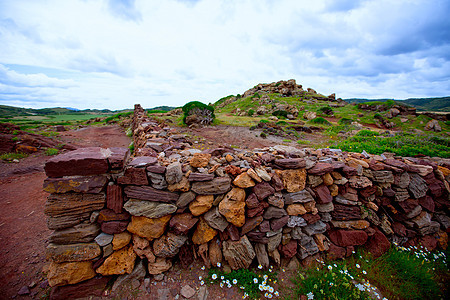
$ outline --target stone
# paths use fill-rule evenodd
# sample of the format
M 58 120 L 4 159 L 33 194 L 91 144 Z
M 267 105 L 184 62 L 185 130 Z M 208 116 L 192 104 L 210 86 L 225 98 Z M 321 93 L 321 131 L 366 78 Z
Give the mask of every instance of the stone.
M 192 215 L 197 216 L 201 215 L 210 210 L 213 205 L 214 197 L 213 195 L 197 195 L 194 201 L 192 201 L 189 205 L 189 210 L 191 211 Z
M 366 232 L 361 230 L 348 230 L 340 229 L 338 230 L 332 231 L 329 233 L 329 237 L 332 243 L 339 246 L 343 247 L 360 245 L 364 245 L 366 242 L 368 238 L 368 236 Z
M 147 166 L 156 164 L 158 161 L 156 157 L 148 156 L 140 156 L 138 157 L 134 157 L 128 164 L 129 167 L 137 167 L 135 168 L 142 167 L 147 167 Z
M 243 226 L 242 226 L 240 235 L 244 235 L 251 231 L 260 225 L 264 219 L 263 218 L 262 216 L 255 216 L 257 217 L 249 218 L 248 218 Z
M 287 213 L 284 209 L 275 207 L 270 205 L 264 213 L 264 219 L 268 219 L 269 220 L 275 218 L 280 218 L 286 215 L 287 215 Z
M 317 214 L 308 213 L 302 216 L 308 224 L 312 224 L 320 220 L 321 219 L 320 215 L 316 213 Z
M 394 183 L 394 177 L 392 171 L 372 171 L 372 174 L 374 178 L 374 181 L 380 183 Z
M 82 223 L 69 228 L 64 229 L 60 230 L 56 230 L 50 235 L 49 240 L 50 243 L 59 244 L 88 243 L 94 241 L 94 239 L 100 232 L 100 227 L 97 223 L 93 224 Z
M 73 285 L 57 286 L 52 288 L 50 294 L 50 300 L 65 299 L 76 299 L 94 297 L 101 297 L 110 279 L 109 277 L 95 277 L 93 278 Z
M 255 181 L 259 183 L 263 181 L 262 180 L 258 175 L 254 169 L 251 168 L 247 170 L 247 174 Z
M 269 196 L 274 194 L 275 192 L 274 188 L 268 183 L 266 182 L 261 182 L 263 183 L 259 183 L 255 186 L 252 189 L 254 193 L 260 201 L 262 201 Z
M 167 271 L 172 267 L 172 263 L 170 260 L 163 258 L 158 257 L 154 262 L 149 262 L 148 265 L 148 270 L 149 274 L 153 275 L 157 275 Z
M 395 196 L 394 197 L 395 201 L 400 202 L 407 200 L 410 196 L 407 190 L 402 188 L 394 187 Z
M 342 221 L 332 220 L 331 222 L 333 226 L 333 227 L 337 228 L 346 229 L 355 229 L 359 230 L 368 228 L 370 225 L 370 223 L 368 221 L 364 220 L 358 220 Z
M 261 243 L 256 243 L 254 247 L 255 252 L 258 263 L 260 265 L 265 269 L 269 268 L 269 257 L 266 249 L 266 245 Z
M 282 245 L 280 250 L 280 254 L 284 257 L 288 259 L 290 259 L 296 255 L 297 251 L 297 240 L 292 239 L 290 242 L 285 245 Z
M 93 194 L 102 192 L 107 182 L 107 178 L 104 176 L 69 176 L 71 177 L 55 178 L 46 178 L 44 181 L 43 188 L 45 192 L 52 193 L 66 193 L 70 192 L 83 193 L 93 193 Z
M 320 252 L 327 251 L 329 250 L 329 245 L 330 243 L 327 237 L 323 234 L 315 234 L 313 238 L 314 238 L 314 240 L 317 245 Z
M 293 193 L 298 192 L 304 189 L 306 184 L 306 170 L 304 169 L 287 169 L 289 170 L 284 170 L 279 172 L 284 186 L 286 189 L 288 193 Z
M 101 255 L 101 250 L 97 243 L 83 243 L 64 245 L 50 244 L 46 247 L 46 259 L 57 263 L 68 262 L 84 261 L 91 260 Z
M 306 166 L 306 161 L 302 158 L 289 158 L 285 159 L 277 159 L 274 161 L 276 165 L 277 165 L 283 168 L 284 169 L 296 169 L 305 168 Z
M 356 206 L 350 206 L 339 204 L 334 204 L 334 210 L 331 214 L 333 218 L 332 219 L 345 221 L 346 220 L 356 220 L 361 219 L 361 211 L 360 207 Z
M 285 203 L 284 204 L 284 199 L 282 194 L 278 192 L 268 197 L 268 203 L 273 206 L 280 208 L 283 208 Z
M 314 222 L 316 223 L 309 224 L 302 229 L 304 233 L 310 236 L 323 233 L 326 231 L 327 227 L 325 223 L 319 220 L 320 221 Z
M 122 210 L 124 201 L 123 196 L 123 190 L 121 186 L 117 185 L 109 185 L 107 186 L 106 199 L 106 204 L 107 208 L 112 210 L 116 213 L 122 213 L 123 209 Z
M 317 203 L 320 204 L 326 204 L 332 202 L 333 198 L 331 195 L 329 190 L 327 186 L 325 185 L 321 185 L 317 187 L 314 190 L 317 196 Z
M 323 180 L 321 176 L 313 175 L 308 175 L 308 181 L 309 185 L 313 188 L 318 186 L 323 183 Z M 329 174 L 328 172 L 327 174 Z
M 296 216 L 306 214 L 307 212 L 303 205 L 298 203 L 294 204 L 292 204 L 287 206 L 286 210 L 288 215 L 292 216 Z
M 316 204 L 316 209 L 317 207 L 318 212 L 322 213 L 326 213 L 331 212 L 334 210 L 334 205 L 331 201 L 330 203 L 322 204 Z
M 109 169 L 108 158 L 111 154 L 110 149 L 103 149 L 99 147 L 88 147 L 86 148 L 82 148 L 52 157 L 46 163 L 44 169 L 48 177 L 58 177 L 78 175 L 98 175 L 107 173 Z
M 253 179 L 245 172 L 246 173 L 241 173 L 241 174 L 237 176 L 233 182 L 234 185 L 241 188 L 249 188 L 255 186 L 255 183 Z
M 196 198 L 196 194 L 190 191 L 189 192 L 181 193 L 176 203 L 177 208 L 181 208 L 185 207 Z
M 129 246 L 121 249 L 112 253 L 103 263 L 96 271 L 96 272 L 105 276 L 112 275 L 130 274 L 134 268 L 136 258 L 136 254 L 131 246 Z
M 209 181 L 214 179 L 214 174 L 195 173 L 194 173 L 191 173 L 188 178 L 189 181 L 192 182 L 205 181 Z
M 102 246 L 103 258 L 105 258 L 109 256 L 114 252 L 112 244 L 109 244 L 107 245 L 103 247 Z
M 291 228 L 303 226 L 306 226 L 307 224 L 307 223 L 302 217 L 298 216 L 291 216 L 288 221 L 287 226 Z
M 82 261 L 80 262 L 69 262 L 59 263 L 51 262 L 48 271 L 47 277 L 49 285 L 52 287 L 71 284 L 75 284 L 92 278 L 96 276 L 96 273 L 93 268 L 91 261 Z
M 217 234 L 217 230 L 216 230 L 208 225 L 208 223 L 203 219 L 205 218 L 200 218 L 200 220 L 197 225 L 196 229 L 192 237 L 192 242 L 197 245 L 205 244 L 206 243 L 212 240 Z
M 370 181 L 370 179 L 364 176 L 351 176 L 349 179 L 349 183 L 351 187 L 358 189 L 360 189 L 372 186 L 372 181 Z
M 346 254 L 346 250 L 345 247 L 339 247 L 332 243 L 330 243 L 329 248 L 327 254 L 327 259 L 331 261 L 345 258 Z
M 88 219 L 89 214 L 94 211 L 102 209 L 106 202 L 104 194 L 83 194 L 67 193 L 65 194 L 52 194 L 48 196 L 44 209 L 44 213 L 48 216 L 47 224 L 49 229 L 64 229 L 78 224 Z
M 333 178 L 330 173 L 325 173 L 327 174 L 322 175 L 322 179 L 324 184 L 327 186 L 329 186 L 333 184 L 334 182 Z
M 195 294 L 196 293 L 195 289 L 190 286 L 191 285 L 185 285 L 181 288 L 180 293 L 183 297 L 188 299 L 192 298 Z
M 285 202 L 285 204 L 290 205 L 290 204 L 299 203 L 305 203 L 309 202 L 314 201 L 314 199 L 310 193 L 306 190 L 302 190 L 302 191 L 291 193 L 284 194 Z
M 394 180 L 393 185 L 397 186 L 404 189 L 407 188 L 410 182 L 410 177 L 409 173 L 405 172 L 402 173 L 394 175 Z
M 132 216 L 131 222 L 128 226 L 127 230 L 132 233 L 144 238 L 152 240 L 152 239 L 159 238 L 165 231 L 167 225 L 171 217 L 170 215 L 168 215 L 158 218 L 150 218 L 138 216 Z
M 375 233 L 371 236 L 369 237 L 368 242 L 364 244 L 364 248 L 369 252 L 376 258 L 380 257 L 382 255 L 389 250 L 390 246 L 390 243 L 386 236 L 379 230 L 375 227 Z
M 308 174 L 321 176 L 322 175 L 332 172 L 334 169 L 333 165 L 329 163 L 323 163 L 319 162 L 314 165 L 314 167 L 308 170 Z
M 124 191 L 128 198 L 134 199 L 151 201 L 158 202 L 175 203 L 178 199 L 178 194 L 170 192 L 164 191 L 159 190 L 149 186 L 126 186 Z
M 222 232 L 226 229 L 229 224 L 229 222 L 220 214 L 219 209 L 220 208 L 216 207 L 204 214 L 204 218 L 208 225 L 215 229 L 216 229 Z
M 281 230 L 280 232 L 274 235 L 269 237 L 267 244 L 267 249 L 269 253 L 275 251 L 281 243 L 282 239 L 282 235 Z
M 95 238 L 95 242 L 100 246 L 102 247 L 107 245 L 111 243 L 114 237 L 113 235 L 104 233 L 102 232 Z
M 319 212 L 318 211 L 316 207 L 315 206 L 315 201 L 311 201 L 311 202 L 304 203 L 303 205 L 305 208 L 308 214 L 309 213 L 315 215 Z
M 260 167 L 255 168 L 255 171 L 258 176 L 263 180 L 267 182 L 271 180 L 271 177 L 267 172 L 264 167 L 260 166 Z
M 280 173 L 280 171 L 275 172 L 277 173 L 272 173 L 272 175 L 270 183 L 273 188 L 278 192 L 283 190 L 285 187 L 283 181 L 278 173 Z
M 153 241 L 153 252 L 155 256 L 167 258 L 168 257 L 173 257 L 178 254 L 179 250 L 183 244 L 187 241 L 188 237 L 181 235 L 176 235 L 172 233 L 168 232 L 168 233 Z
M 166 170 L 166 168 L 165 166 L 157 165 L 149 165 L 151 166 L 147 166 L 146 169 L 149 172 L 159 174 L 164 174 Z
M 194 154 L 190 161 L 190 165 L 193 167 L 198 168 L 202 168 L 207 166 L 211 158 L 211 154 L 203 153 L 194 153 Z
M 304 236 L 299 240 L 298 241 L 298 255 L 299 259 L 304 259 L 309 256 L 313 255 L 319 252 L 319 249 L 313 238 L 313 237 L 308 236 Z
M 260 203 L 256 195 L 257 194 L 252 193 L 245 199 L 247 208 L 252 209 L 252 208 L 256 208 L 260 206 Z
M 128 158 L 130 154 L 130 152 L 128 148 L 120 147 L 109 147 L 111 148 L 107 148 L 111 151 L 111 153 L 108 158 L 108 161 L 112 170 L 122 170 L 124 166 L 124 162 L 127 161 Z
M 146 274 L 146 269 L 142 260 L 139 260 L 134 267 L 133 271 L 129 274 L 122 275 L 117 278 L 112 287 L 111 291 L 114 292 L 119 290 L 125 289 L 131 285 L 133 281 L 142 281 L 144 278 Z
M 398 203 L 398 205 L 402 211 L 406 214 L 408 214 L 412 212 L 419 204 L 418 200 L 414 199 L 408 199 L 404 201 Z M 420 211 L 419 212 L 420 214 Z
M 417 216 L 411 220 L 417 228 L 422 228 L 428 226 L 430 226 L 431 222 L 431 215 L 428 213 L 424 211 Z
M 181 181 L 182 177 L 183 177 L 183 173 L 181 168 L 181 164 L 179 162 L 175 162 L 170 164 L 166 167 L 166 172 L 165 174 L 167 183 L 171 185 Z
M 172 204 L 155 202 L 142 200 L 138 200 L 130 199 L 125 203 L 124 208 L 127 211 L 133 216 L 141 216 L 149 218 L 158 218 L 169 215 L 173 213 L 177 210 L 176 206 Z
M 172 216 L 169 223 L 169 227 L 171 227 L 176 234 L 180 234 L 187 235 L 190 229 L 194 227 L 194 226 L 198 221 L 199 219 L 194 217 L 192 214 L 188 213 L 184 213 L 182 214 L 176 214 Z
M 97 218 L 97 222 L 101 224 L 105 222 L 116 221 L 126 221 L 130 219 L 130 215 L 126 212 L 123 212 L 118 214 L 113 211 L 114 210 L 108 209 L 102 209 L 99 213 L 98 217 Z
M 237 241 L 223 241 L 223 254 L 224 258 L 228 263 L 233 270 L 242 269 L 248 269 L 254 258 L 255 258 L 256 254 L 251 244 L 246 235 L 244 235 Z
M 132 168 L 132 167 L 126 169 L 124 175 L 120 177 L 117 179 L 117 183 L 123 185 L 131 185 L 129 184 L 138 185 L 148 185 L 148 180 L 146 172 L 147 171 L 143 168 Z
M 113 240 L 112 239 L 113 251 L 118 250 L 124 247 L 130 243 L 132 237 L 130 233 L 126 232 L 122 232 L 122 233 L 115 234 Z
M 162 174 L 150 172 L 147 173 L 149 179 L 151 182 L 151 186 L 156 189 L 161 190 L 166 189 L 168 186 L 167 182 L 164 175 Z
M 214 194 L 215 195 L 219 194 L 223 194 L 229 191 L 231 187 L 231 182 L 230 178 L 226 177 L 220 177 L 214 179 L 210 181 L 198 182 L 194 182 L 192 185 L 191 190 L 197 194 L 206 195 Z
M 286 215 L 280 218 L 275 219 L 271 219 L 270 222 L 271 230 L 273 231 L 277 231 L 282 228 L 288 223 L 289 217 L 290 216 Z
M 220 202 L 219 207 L 219 212 L 226 218 L 228 222 L 238 227 L 242 227 L 245 222 L 245 190 L 238 188 L 234 188 L 229 192 L 227 193 L 224 199 Z
M 357 201 L 353 201 L 349 199 L 347 199 L 340 195 L 338 195 L 337 197 L 336 195 L 335 202 L 337 203 L 347 205 L 358 205 L 359 202 Z
M 420 175 L 416 174 L 412 174 L 410 175 L 411 179 L 408 188 L 409 191 L 414 198 L 417 199 L 421 198 L 425 196 L 428 189 L 428 186 L 426 182 Z
M 169 185 L 167 188 L 170 192 L 186 192 L 190 190 L 190 184 L 189 180 L 185 177 L 183 176 L 181 180 L 178 182 L 174 184 Z
M 223 255 L 222 257 L 221 245 L 220 241 L 217 237 L 209 242 L 209 259 L 210 261 L 212 266 L 217 266 L 218 263 L 222 263 Z

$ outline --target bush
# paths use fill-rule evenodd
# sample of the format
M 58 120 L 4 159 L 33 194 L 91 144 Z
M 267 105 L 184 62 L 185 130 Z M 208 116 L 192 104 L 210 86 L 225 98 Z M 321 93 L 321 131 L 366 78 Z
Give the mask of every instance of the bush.
M 191 115 L 197 115 L 199 118 L 199 123 L 204 124 L 212 124 L 215 118 L 214 112 L 214 108 L 203 103 L 198 101 L 192 101 L 182 106 L 182 111 L 184 112 L 183 119 L 183 123 L 186 124 L 186 118 Z
M 349 125 L 354 121 L 351 119 L 347 118 L 343 118 L 341 119 L 337 122 L 341 125 Z
M 322 107 L 317 110 L 320 113 L 322 113 L 326 115 L 332 115 L 333 113 L 333 111 L 331 107 L 329 106 L 324 106 L 326 107 Z
M 274 116 L 280 117 L 284 117 L 286 118 L 288 114 L 288 112 L 283 110 L 279 110 L 275 111 L 271 114 Z
M 248 110 L 248 114 L 249 116 L 253 116 L 255 112 L 253 109 L 249 109 L 251 110 Z
M 325 119 L 321 117 L 317 117 L 313 119 L 308 122 L 312 124 L 327 125 L 331 125 L 331 123 Z

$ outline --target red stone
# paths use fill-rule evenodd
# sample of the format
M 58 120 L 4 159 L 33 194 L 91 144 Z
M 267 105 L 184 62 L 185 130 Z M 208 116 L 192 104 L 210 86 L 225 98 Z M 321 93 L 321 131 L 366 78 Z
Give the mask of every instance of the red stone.
M 280 245 L 279 250 L 280 248 L 280 254 L 284 257 L 289 259 L 296 255 L 297 251 L 297 241 L 295 240 L 291 240 L 290 242 L 285 245 Z
M 324 175 L 324 174 L 332 172 L 334 170 L 334 166 L 332 164 L 326 163 L 316 163 L 316 165 L 312 168 L 308 170 L 308 174 L 315 175 Z
M 270 224 L 271 228 L 272 231 L 276 231 L 283 227 L 287 224 L 289 219 L 289 215 L 287 215 L 280 218 L 276 219 L 274 219 L 270 220 Z
M 111 209 L 116 213 L 121 213 L 123 208 L 123 203 L 124 203 L 122 187 L 118 185 L 110 185 L 112 186 L 107 186 L 107 200 L 106 198 L 107 204 L 107 208 Z
M 97 220 L 97 222 L 101 224 L 101 223 L 105 222 L 114 221 L 121 221 L 128 220 L 130 219 L 130 215 L 128 212 L 116 213 L 113 210 L 109 209 L 104 209 L 100 211 L 99 216 Z
M 430 212 L 434 212 L 435 210 L 435 204 L 432 198 L 433 197 L 427 196 L 420 198 L 418 202 L 423 208 Z
M 332 202 L 333 198 L 331 195 L 329 190 L 327 186 L 323 184 L 314 189 L 317 196 L 317 203 L 320 204 L 326 204 Z
M 330 243 L 328 252 L 327 253 L 327 259 L 330 260 L 330 261 L 344 258 L 346 255 L 346 248 L 337 246 L 335 244 L 331 243 Z
M 335 203 L 334 206 L 334 210 L 331 214 L 334 220 L 357 220 L 361 219 L 361 211 L 359 206 L 348 206 Z
M 230 223 L 226 229 L 226 230 L 231 240 L 236 241 L 238 241 L 240 238 L 239 229 L 238 231 L 237 227 L 231 224 Z
M 242 173 L 241 169 L 239 167 L 231 165 L 227 165 L 229 166 L 225 167 L 224 171 L 228 174 L 233 175 L 231 176 L 236 176 Z
M 112 221 L 110 222 L 103 222 L 101 225 L 101 229 L 104 233 L 111 234 L 115 234 L 123 232 L 126 230 L 129 223 L 129 221 Z
M 260 205 L 259 201 L 257 197 L 254 193 L 253 193 L 249 195 L 245 201 L 246 201 L 246 205 L 248 209 L 255 208 L 259 206 Z
M 127 197 L 142 200 L 172 203 L 177 201 L 179 196 L 177 193 L 170 192 L 156 189 L 149 186 L 127 186 L 124 190 Z
M 160 174 L 164 174 L 166 170 L 166 168 L 165 166 L 157 165 L 153 165 L 149 166 L 145 169 L 149 172 Z
M 364 246 L 366 250 L 370 252 L 375 258 L 379 257 L 387 251 L 388 251 L 390 247 L 390 243 L 386 236 L 377 228 L 375 228 L 375 233 L 369 238 L 367 242 Z
M 418 241 L 419 244 L 426 248 L 427 248 L 428 251 L 432 251 L 436 249 L 438 242 L 438 240 L 434 237 L 431 235 L 425 235 L 427 236 L 420 237 Z
M 111 277 L 95 277 L 95 278 L 73 285 L 69 285 L 59 286 L 52 288 L 50 295 L 50 300 L 63 299 L 75 299 L 93 297 L 101 297 Z
M 112 169 L 123 169 L 124 165 L 124 162 L 128 159 L 129 153 L 130 155 L 128 148 L 118 147 L 112 147 L 108 149 L 112 152 L 111 154 L 108 158 L 108 160 Z
M 272 177 L 270 182 L 272 187 L 274 188 L 277 193 L 285 188 L 283 182 L 279 176 L 275 173 L 271 175 L 273 176 Z
M 149 184 L 145 168 L 128 168 L 125 170 L 125 174 L 117 179 L 117 183 L 119 184 L 126 185 L 147 185 Z
M 281 167 L 285 169 L 294 169 L 305 168 L 306 166 L 306 161 L 302 158 L 289 158 L 285 159 L 275 159 L 275 161 L 274 161 L 276 165 Z
M 377 186 L 373 185 L 373 186 L 368 187 L 364 189 L 360 190 L 360 193 L 362 197 L 367 198 L 372 195 L 377 191 Z
M 259 225 L 260 225 L 263 220 L 264 220 L 262 216 L 258 216 L 251 218 L 247 218 L 245 224 L 242 226 L 241 231 L 241 236 L 244 235 L 254 229 Z
M 197 223 L 198 219 L 198 218 L 193 217 L 193 215 L 189 213 L 185 213 L 181 214 L 177 214 L 172 217 L 169 223 L 169 227 L 173 229 L 176 234 L 180 234 L 187 235 L 190 229 Z
M 368 238 L 368 236 L 366 232 L 361 230 L 336 230 L 331 232 L 330 231 L 329 237 L 332 242 L 337 245 L 343 247 L 359 245 L 361 245 L 365 244 Z
M 398 204 L 403 212 L 406 214 L 408 214 L 414 210 L 419 204 L 419 203 L 417 200 L 413 199 L 407 199 L 407 200 L 399 202 L 398 203 Z
M 107 173 L 109 170 L 108 160 L 109 150 L 98 147 L 90 147 L 86 148 L 82 148 L 56 156 L 48 160 L 44 167 L 47 177 L 58 177 L 78 175 L 97 175 Z
M 266 198 L 271 195 L 275 192 L 274 188 L 268 183 L 266 182 L 262 182 L 260 183 L 259 183 L 253 187 L 253 191 L 256 195 L 259 200 L 262 201 Z
M 402 223 L 398 222 L 394 222 L 391 227 L 395 234 L 396 234 L 403 237 L 406 236 L 406 228 Z
M 268 220 L 264 220 L 259 226 L 259 230 L 260 232 L 264 232 L 265 233 L 270 231 L 270 222 Z
M 309 213 L 307 214 L 302 215 L 302 218 L 306 220 L 305 221 L 309 224 L 313 224 L 320 220 L 321 218 L 322 217 L 318 214 L 314 214 L 316 215 L 312 214 Z

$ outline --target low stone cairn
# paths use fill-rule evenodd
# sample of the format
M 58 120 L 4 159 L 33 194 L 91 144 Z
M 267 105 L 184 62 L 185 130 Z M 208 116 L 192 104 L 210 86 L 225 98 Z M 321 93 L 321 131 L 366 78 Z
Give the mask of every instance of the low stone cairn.
M 50 263 L 48 278 L 53 298 L 66 297 L 72 293 L 103 287 L 115 275 L 114 291 L 130 278 L 140 280 L 148 274 L 157 275 L 169 270 L 175 261 L 185 268 L 189 267 L 196 256 L 207 267 L 220 263 L 234 270 L 260 264 L 265 268 L 294 260 L 305 264 L 317 258 L 335 259 L 348 257 L 358 247 L 363 247 L 375 256 L 383 254 L 394 242 L 401 245 L 423 245 L 430 249 L 447 247 L 449 227 L 450 161 L 443 159 L 395 157 L 342 152 L 336 149 L 299 149 L 280 145 L 264 149 L 242 150 L 219 148 L 203 151 L 192 149 L 184 136 L 149 119 L 141 107 L 136 104 L 132 127 L 135 151 L 131 158 L 127 148 L 83 148 L 53 157 L 45 164 L 46 178 L 43 189 L 50 193 L 45 208 L 48 228 L 54 231 L 49 238 L 46 256 Z

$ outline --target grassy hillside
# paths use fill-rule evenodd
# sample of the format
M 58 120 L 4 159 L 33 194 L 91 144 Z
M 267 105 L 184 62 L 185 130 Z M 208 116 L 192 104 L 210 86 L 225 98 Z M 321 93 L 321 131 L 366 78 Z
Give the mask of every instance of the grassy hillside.
M 403 103 L 407 105 L 415 107 L 419 111 L 443 112 L 450 112 L 450 96 L 445 97 L 429 98 L 410 98 L 403 100 L 395 100 L 396 102 Z M 362 103 L 366 102 L 379 101 L 384 102 L 390 99 L 370 99 L 354 98 L 349 99 L 344 99 L 350 103 Z

